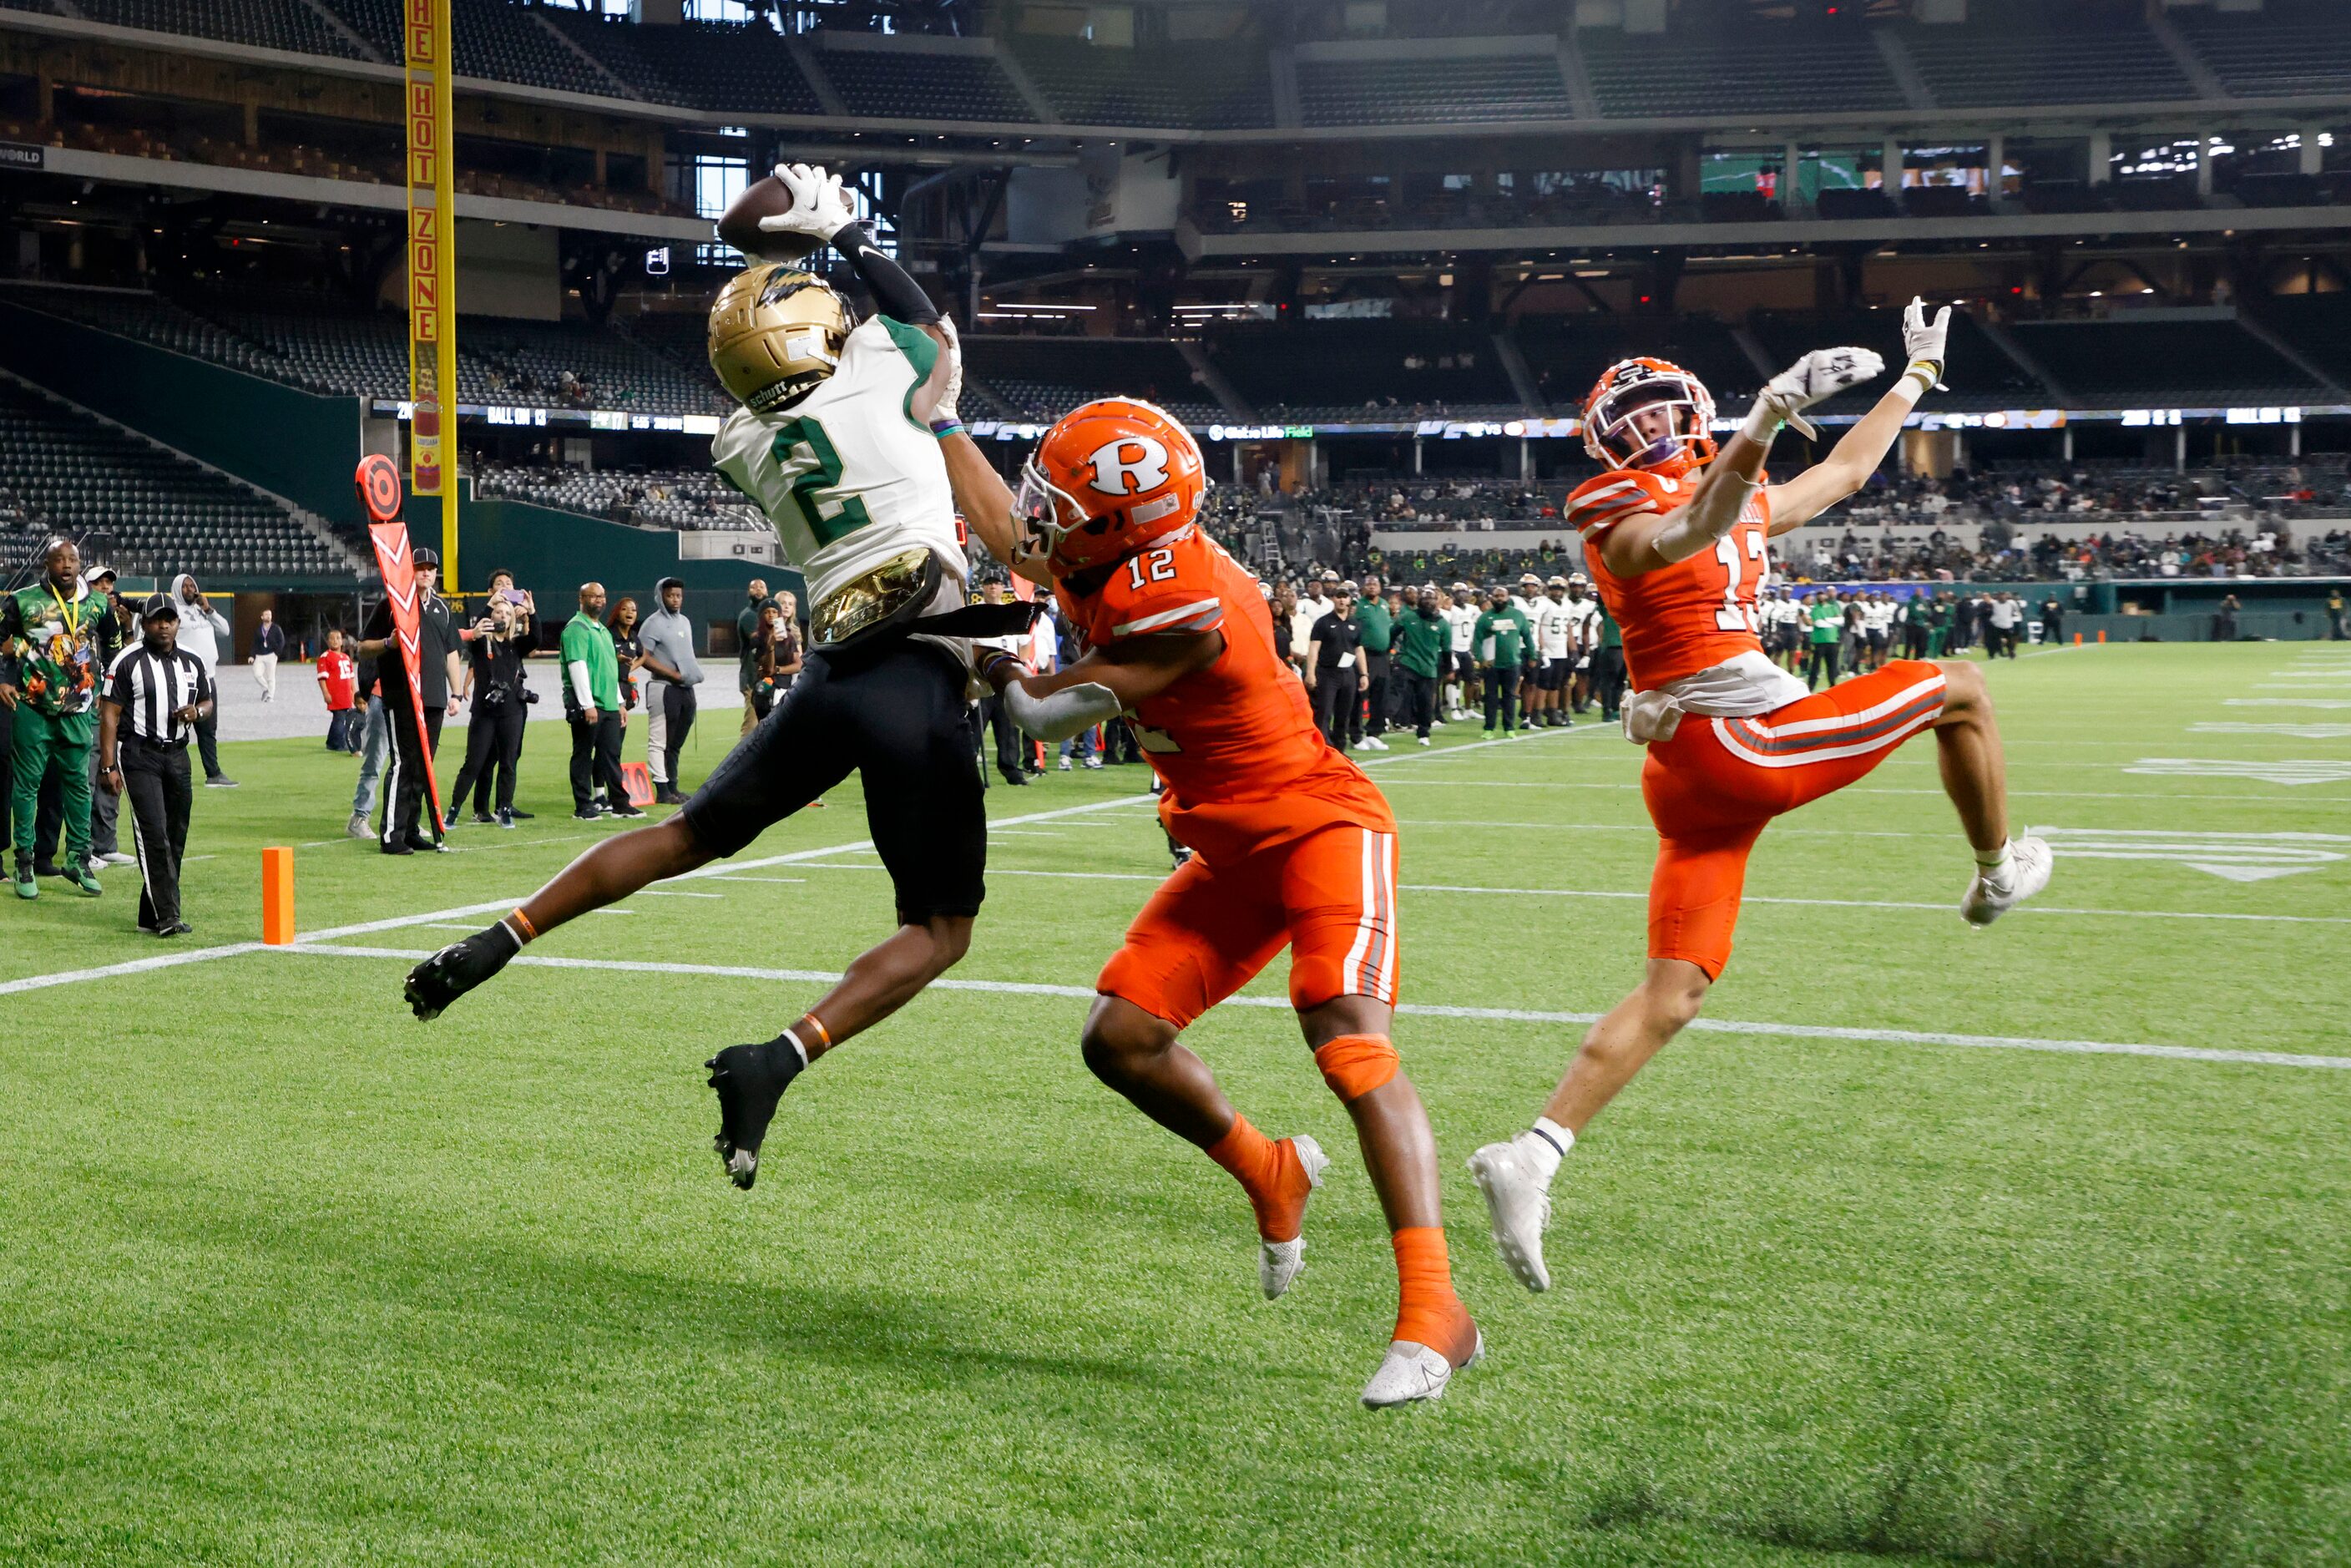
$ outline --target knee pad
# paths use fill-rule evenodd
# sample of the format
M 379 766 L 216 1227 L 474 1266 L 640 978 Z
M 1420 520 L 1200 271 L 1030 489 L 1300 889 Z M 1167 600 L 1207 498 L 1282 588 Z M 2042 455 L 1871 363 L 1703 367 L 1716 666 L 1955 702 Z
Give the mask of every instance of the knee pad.
M 1381 1087 L 1395 1078 L 1401 1067 L 1398 1055 L 1389 1037 L 1372 1035 L 1350 1035 L 1335 1038 L 1315 1051 L 1314 1059 L 1329 1088 L 1344 1103 L 1350 1103 Z

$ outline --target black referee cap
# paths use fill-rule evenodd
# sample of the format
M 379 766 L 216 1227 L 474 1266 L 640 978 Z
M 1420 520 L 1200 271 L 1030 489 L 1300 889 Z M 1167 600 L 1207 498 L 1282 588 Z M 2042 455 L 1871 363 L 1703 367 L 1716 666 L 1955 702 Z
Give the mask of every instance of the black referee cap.
M 175 621 L 179 618 L 179 612 L 170 595 L 159 592 L 151 595 L 145 601 L 141 612 L 141 618 L 146 620 L 165 619 Z

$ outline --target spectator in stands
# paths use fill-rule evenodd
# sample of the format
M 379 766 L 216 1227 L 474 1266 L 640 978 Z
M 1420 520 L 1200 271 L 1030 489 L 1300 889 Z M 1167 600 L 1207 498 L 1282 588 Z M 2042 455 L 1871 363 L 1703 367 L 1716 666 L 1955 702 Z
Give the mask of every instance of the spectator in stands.
M 420 828 L 426 794 L 426 776 L 445 718 L 457 711 L 456 691 L 462 684 L 458 650 L 462 640 L 448 603 L 437 594 L 440 561 L 436 551 L 419 548 L 413 554 L 419 640 L 413 673 L 396 634 L 392 600 L 388 595 L 378 603 L 362 632 L 361 653 L 373 656 L 390 735 L 391 759 L 379 844 L 382 853 L 397 855 L 445 851 L 446 846 Z M 423 728 L 418 729 L 417 702 L 411 697 L 411 681 L 422 703 Z
M 474 821 L 509 829 L 530 815 L 514 810 L 515 780 L 530 699 L 522 659 L 534 648 L 530 632 L 518 626 L 518 606 L 509 599 L 494 596 L 489 601 L 489 613 L 465 648 L 472 678 L 472 708 L 465 758 L 454 789 L 445 804 L 444 831 L 454 829 L 470 793 L 474 799 Z M 495 812 L 492 809 L 492 772 L 496 773 Z
M 276 624 L 272 609 L 263 609 L 255 632 L 250 653 L 254 680 L 264 702 L 273 702 L 277 692 L 277 674 L 279 660 L 285 650 L 286 639 L 282 629 Z
M 569 775 L 577 819 L 592 821 L 605 815 L 636 818 L 644 813 L 628 800 L 621 770 L 621 749 L 624 723 L 614 632 L 601 622 L 607 597 L 601 584 L 590 580 L 579 589 L 579 610 L 561 633 L 560 653 L 566 710 L 573 732 Z M 601 788 L 605 803 L 600 808 L 595 794 Z
M 769 597 L 766 580 L 754 578 L 747 585 L 747 601 L 736 619 L 738 656 L 738 690 L 745 699 L 739 734 L 747 735 L 759 717 L 763 717 L 767 709 L 753 703 L 753 693 L 760 679 L 760 640 L 763 633 L 762 611 Z
M 185 747 L 194 722 L 215 699 L 208 674 L 199 659 L 174 646 L 179 616 L 172 598 L 157 593 L 148 601 L 141 621 L 141 643 L 116 658 L 109 671 L 99 738 L 100 789 L 110 800 L 129 792 L 143 884 L 136 922 L 140 929 L 164 939 L 186 934 L 193 928 L 181 917 L 180 874 L 192 812 L 193 790 Z
M 204 666 L 207 681 L 216 688 L 216 667 L 219 661 L 219 638 L 231 634 L 229 621 L 210 607 L 193 574 L 183 574 L 175 579 L 172 591 L 180 619 L 177 646 L 195 657 Z M 238 785 L 223 772 L 218 759 L 215 711 L 207 708 L 196 721 L 196 739 L 207 787 L 231 789 Z
M 330 627 L 326 633 L 326 647 L 317 661 L 316 675 L 329 718 L 326 745 L 331 752 L 356 754 L 360 747 L 356 664 L 345 649 L 342 630 Z
M 658 609 L 645 619 L 641 634 L 643 665 L 653 680 L 645 695 L 648 719 L 648 761 L 658 804 L 683 805 L 685 798 L 678 787 L 680 757 L 696 716 L 697 688 L 704 674 L 697 661 L 693 622 L 683 612 L 684 582 L 674 577 L 663 579 L 656 586 Z
M 1316 721 L 1330 746 L 1344 755 L 1349 748 L 1352 725 L 1369 681 L 1362 655 L 1362 632 L 1354 619 L 1357 595 L 1355 583 L 1341 582 L 1331 598 L 1329 609 L 1315 622 L 1309 636 L 1304 662 L 1306 685 L 1312 696 Z

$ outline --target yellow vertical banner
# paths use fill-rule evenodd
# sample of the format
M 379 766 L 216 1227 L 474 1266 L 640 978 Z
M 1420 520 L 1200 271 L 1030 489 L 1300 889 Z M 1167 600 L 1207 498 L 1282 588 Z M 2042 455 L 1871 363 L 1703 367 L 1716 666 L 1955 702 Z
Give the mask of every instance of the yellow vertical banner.
M 438 497 L 442 507 L 442 582 L 446 592 L 457 588 L 456 378 L 455 274 L 456 270 L 452 120 L 452 37 L 450 0 L 402 0 L 408 238 L 408 308 L 411 371 L 411 490 L 418 497 Z

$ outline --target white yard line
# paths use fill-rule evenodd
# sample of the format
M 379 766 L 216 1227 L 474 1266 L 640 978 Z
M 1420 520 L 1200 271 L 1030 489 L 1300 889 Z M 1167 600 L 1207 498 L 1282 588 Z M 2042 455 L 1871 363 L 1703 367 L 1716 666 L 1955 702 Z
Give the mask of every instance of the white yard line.
M 1688 1026 L 1694 1031 L 1739 1035 L 2022 1051 L 2065 1054 L 2128 1056 L 2225 1064 L 2351 1070 L 2351 1058 L 2269 1051 L 2239 1051 L 2149 1043 L 1982 1035 L 1886 1029 L 1771 1023 L 1700 1018 Z M 829 985 L 841 980 L 839 972 L 597 958 L 553 957 L 525 954 L 510 961 L 515 966 L 750 979 Z M 1588 1025 L 1604 1015 L 1596 1013 L 1405 1003 L 1395 1009 L 1404 1015 L 1493 1021 Z M 1089 987 L 947 977 L 931 982 L 934 989 L 1090 1000 L 1096 993 Z M 270 951 L 319 953 L 413 962 L 431 956 L 423 951 L 371 947 L 297 946 Z M 1281 996 L 1238 996 L 1223 1005 L 1289 1010 L 1291 1003 Z
M 723 894 L 680 890 L 669 890 L 658 888 L 641 889 L 635 896 L 679 897 L 713 900 L 724 898 Z
M 170 950 L 144 958 L 47 975 L 33 976 L 0 982 L 0 995 L 8 995 L 57 986 L 135 974 L 238 955 L 261 948 L 260 943 L 247 942 L 216 946 Z

